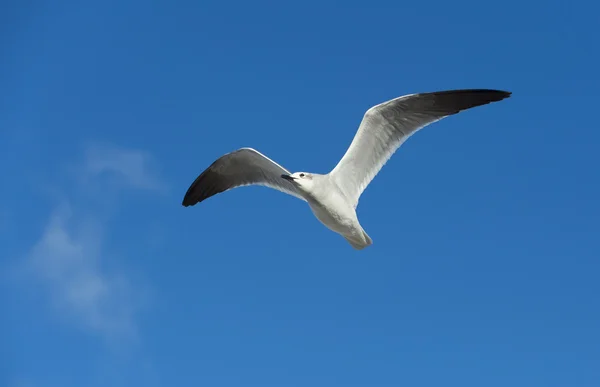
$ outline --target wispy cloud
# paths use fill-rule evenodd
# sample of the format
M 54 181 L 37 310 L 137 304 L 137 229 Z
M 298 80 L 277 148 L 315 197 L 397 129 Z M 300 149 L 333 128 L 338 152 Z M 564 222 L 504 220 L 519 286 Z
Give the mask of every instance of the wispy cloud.
M 123 274 L 111 273 L 102 268 L 103 248 L 102 225 L 91 219 L 82 219 L 65 211 L 53 214 L 40 239 L 33 248 L 29 258 L 31 267 L 37 278 L 43 281 L 48 288 L 54 306 L 69 317 L 85 327 L 108 337 L 123 336 L 131 336 L 135 334 L 135 326 L 134 317 L 139 308 L 136 291 Z
M 43 285 L 53 305 L 63 319 L 109 339 L 136 337 L 136 318 L 145 303 L 145 291 L 132 281 L 125 271 L 111 266 L 110 238 L 105 233 L 110 218 L 88 204 L 105 194 L 105 190 L 85 190 L 81 193 L 76 185 L 71 191 L 62 194 L 66 199 L 55 208 L 36 242 L 28 254 L 27 266 L 34 279 Z M 164 185 L 154 172 L 151 155 L 137 150 L 125 149 L 104 145 L 90 147 L 84 152 L 83 159 L 78 165 L 85 183 L 97 184 L 99 179 L 106 177 L 111 179 L 111 185 L 119 189 L 162 190 Z M 110 205 L 119 205 L 113 199 Z
M 103 144 L 95 144 L 87 147 L 85 155 L 84 174 L 86 178 L 97 178 L 104 174 L 116 176 L 121 184 L 135 188 L 161 191 L 165 189 L 165 185 L 161 182 L 153 171 L 156 167 L 152 158 L 149 153 L 143 151 L 120 148 L 111 145 Z

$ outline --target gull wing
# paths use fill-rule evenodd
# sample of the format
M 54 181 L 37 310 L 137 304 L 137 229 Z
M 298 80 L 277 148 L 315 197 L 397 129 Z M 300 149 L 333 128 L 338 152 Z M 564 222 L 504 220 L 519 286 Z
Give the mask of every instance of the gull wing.
M 250 185 L 260 185 L 269 187 L 294 196 L 300 199 L 305 200 L 293 184 L 287 180 L 281 178 L 281 174 L 290 174 L 290 172 L 259 152 L 251 148 L 243 148 L 224 155 L 218 159 L 199 175 L 189 188 L 182 202 L 182 206 L 192 206 L 216 194 L 238 187 Z
M 466 89 L 414 94 L 399 97 L 372 107 L 365 114 L 357 132 L 350 146 L 335 168 L 329 174 L 356 208 L 360 195 L 397 149 L 413 134 L 424 127 L 436 121 L 464 110 L 502 100 L 510 96 L 510 92 L 496 90 L 478 89 Z

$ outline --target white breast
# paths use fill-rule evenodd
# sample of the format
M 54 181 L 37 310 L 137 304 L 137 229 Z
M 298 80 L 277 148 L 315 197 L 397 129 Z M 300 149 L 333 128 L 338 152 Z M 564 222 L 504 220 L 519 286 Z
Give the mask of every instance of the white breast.
M 327 227 L 333 231 L 344 234 L 350 233 L 358 228 L 361 229 L 354 208 L 346 202 L 346 200 L 338 193 L 332 192 L 318 199 L 312 198 L 308 200 L 309 206 L 316 217 Z

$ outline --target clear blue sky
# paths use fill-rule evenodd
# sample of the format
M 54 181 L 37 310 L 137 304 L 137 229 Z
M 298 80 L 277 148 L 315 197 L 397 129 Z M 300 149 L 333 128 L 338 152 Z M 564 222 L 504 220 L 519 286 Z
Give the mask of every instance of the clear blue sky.
M 325 2 L 207 1 L 24 1 L 0 5 L 0 296 L 0 385 L 9 387 L 200 386 L 223 387 L 252 386 L 583 387 L 600 386 L 600 211 L 599 134 L 597 121 L 599 80 L 597 5 L 550 1 Z M 455 88 L 498 88 L 514 92 L 510 99 L 451 117 L 426 128 L 405 143 L 363 194 L 357 214 L 375 244 L 360 252 L 316 221 L 305 203 L 265 187 L 235 189 L 191 208 L 181 207 L 182 196 L 196 176 L 220 155 L 244 146 L 254 147 L 293 171 L 329 172 L 348 147 L 366 108 L 402 94 Z

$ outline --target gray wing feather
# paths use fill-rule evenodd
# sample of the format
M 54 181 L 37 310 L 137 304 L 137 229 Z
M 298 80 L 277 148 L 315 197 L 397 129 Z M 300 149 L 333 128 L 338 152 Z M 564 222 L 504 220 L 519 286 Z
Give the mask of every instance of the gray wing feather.
M 251 148 L 242 148 L 233 152 L 224 155 L 218 159 L 199 175 L 189 188 L 182 202 L 182 206 L 192 206 L 216 194 L 238 187 L 250 185 L 260 185 L 270 187 L 305 200 L 292 183 L 282 178 L 281 174 L 289 174 L 290 172 L 259 152 Z
M 357 132 L 348 150 L 330 174 L 347 197 L 356 208 L 360 196 L 364 190 L 397 149 L 412 135 L 424 127 L 436 121 L 464 110 L 502 100 L 510 96 L 510 92 L 482 89 L 467 89 L 405 95 L 370 108 L 365 114 Z

